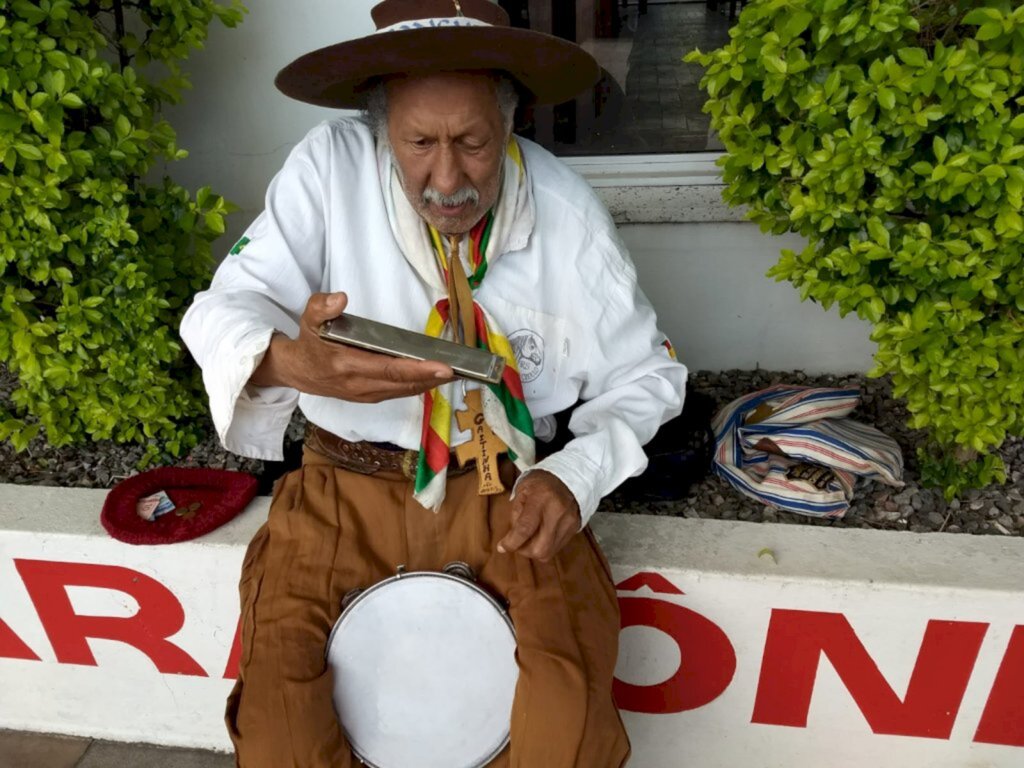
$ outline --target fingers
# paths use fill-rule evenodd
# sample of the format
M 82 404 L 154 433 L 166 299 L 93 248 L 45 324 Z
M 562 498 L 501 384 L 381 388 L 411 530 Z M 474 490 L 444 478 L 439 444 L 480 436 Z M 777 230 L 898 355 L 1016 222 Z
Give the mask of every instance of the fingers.
M 497 545 L 498 552 L 515 552 L 520 555 L 546 563 L 557 554 L 578 531 L 580 523 L 579 508 L 574 496 L 557 477 L 543 471 L 537 471 L 524 478 L 518 489 L 513 503 L 511 531 Z
M 417 395 L 454 380 L 453 371 L 448 365 L 434 361 L 420 361 L 397 358 L 350 347 L 340 346 L 334 354 L 341 356 L 342 374 L 350 383 L 352 398 L 365 402 L 377 402 L 387 399 Z
M 537 506 L 526 503 L 528 494 L 518 495 L 513 503 L 512 520 L 512 526 L 510 532 L 497 544 L 497 550 L 501 553 L 510 553 L 515 552 L 534 536 L 540 526 L 542 519 L 542 510 Z
M 347 306 L 349 300 L 344 292 L 313 294 L 308 301 L 302 317 L 303 328 L 300 336 L 304 340 L 306 376 L 308 387 L 303 391 L 357 402 L 374 403 L 385 400 L 418 395 L 455 379 L 451 366 L 435 361 L 415 361 L 372 352 L 347 345 L 328 342 L 319 338 L 319 328 L 325 322 L 341 315 Z
M 534 537 L 518 550 L 519 555 L 545 563 L 549 562 L 565 545 L 576 532 L 577 526 L 565 517 L 559 517 L 555 523 L 550 526 L 542 525 Z
M 308 301 L 302 318 L 313 328 L 318 328 L 323 322 L 337 317 L 343 313 L 348 301 L 346 293 L 340 292 L 335 293 L 317 293 L 312 295 Z

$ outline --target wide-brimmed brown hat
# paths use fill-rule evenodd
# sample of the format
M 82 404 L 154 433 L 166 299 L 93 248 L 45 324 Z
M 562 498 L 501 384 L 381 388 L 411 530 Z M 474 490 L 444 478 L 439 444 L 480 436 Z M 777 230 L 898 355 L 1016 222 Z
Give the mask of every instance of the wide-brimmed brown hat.
M 592 56 L 573 43 L 550 35 L 509 26 L 509 15 L 491 0 L 383 0 L 371 12 L 378 31 L 368 36 L 330 46 L 305 54 L 281 70 L 275 81 L 277 88 L 294 99 L 320 106 L 336 108 L 363 108 L 366 87 L 382 77 L 468 70 L 501 70 L 513 77 L 540 104 L 557 104 L 568 100 L 598 81 L 601 69 Z

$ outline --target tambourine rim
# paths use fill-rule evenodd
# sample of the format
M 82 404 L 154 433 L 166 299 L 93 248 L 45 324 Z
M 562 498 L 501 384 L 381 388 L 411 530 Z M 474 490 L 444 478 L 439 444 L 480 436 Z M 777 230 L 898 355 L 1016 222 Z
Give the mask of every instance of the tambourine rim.
M 358 594 L 341 613 L 335 622 L 326 644 L 324 654 L 327 659 L 335 635 L 345 620 L 346 614 L 350 616 L 354 608 L 371 594 L 392 583 L 412 578 L 423 577 L 440 578 L 458 583 L 462 586 L 470 588 L 486 599 L 497 611 L 512 634 L 513 639 L 517 640 L 516 632 L 507 611 L 497 599 L 472 580 L 440 571 L 423 570 L 397 574 L 387 578 L 367 588 Z
M 350 616 L 357 605 L 370 595 L 393 583 L 417 577 L 439 578 L 457 583 L 461 586 L 470 588 L 489 602 L 503 620 L 517 645 L 517 637 L 514 626 L 504 606 L 492 595 L 474 581 L 464 577 L 440 571 L 423 570 L 423 571 L 402 572 L 378 582 L 359 593 L 344 609 L 336 620 L 327 640 L 324 653 L 325 661 L 329 662 L 330 653 L 335 636 L 345 621 L 346 615 Z M 485 766 L 500 754 L 510 742 L 510 729 L 496 749 L 477 765 Z M 353 745 L 350 738 L 350 748 L 359 761 L 369 768 L 382 768 Z M 347 736 L 347 729 L 341 725 Z

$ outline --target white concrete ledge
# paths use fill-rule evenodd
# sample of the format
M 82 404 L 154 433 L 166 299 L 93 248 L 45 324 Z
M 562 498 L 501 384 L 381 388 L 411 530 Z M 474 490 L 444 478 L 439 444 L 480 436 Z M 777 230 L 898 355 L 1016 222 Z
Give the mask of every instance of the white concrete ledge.
M 623 621 L 616 693 L 635 747 L 631 768 L 782 766 L 962 768 L 970 764 L 1010 768 L 1024 763 L 1024 540 L 947 534 L 917 534 L 599 514 L 592 525 L 605 547 L 618 582 Z M 200 540 L 162 547 L 131 547 L 110 539 L 97 522 L 105 491 L 0 486 L 0 727 L 218 749 L 229 747 L 219 717 L 231 683 L 237 608 L 235 583 L 245 543 L 266 517 L 268 499 L 259 499 L 241 516 Z
M 747 221 L 746 207 L 734 208 L 729 206 L 722 200 L 721 193 L 725 186 L 691 185 L 624 187 L 619 186 L 597 187 L 595 191 L 608 210 L 617 225 L 640 224 L 668 224 L 742 222 Z
M 586 179 L 609 210 L 617 225 L 639 224 L 739 222 L 746 221 L 746 208 L 733 208 L 725 204 L 721 197 L 724 186 L 721 169 L 717 164 L 722 152 L 680 154 L 566 157 L 561 159 Z
M 732 521 L 693 519 L 640 515 L 604 515 L 595 520 L 594 527 L 613 562 L 627 564 L 639 569 L 690 571 L 742 578 L 795 580 L 878 586 L 963 589 L 1014 593 L 1024 591 L 1024 539 L 1017 537 L 975 536 L 960 534 L 930 534 L 782 524 L 756 524 Z

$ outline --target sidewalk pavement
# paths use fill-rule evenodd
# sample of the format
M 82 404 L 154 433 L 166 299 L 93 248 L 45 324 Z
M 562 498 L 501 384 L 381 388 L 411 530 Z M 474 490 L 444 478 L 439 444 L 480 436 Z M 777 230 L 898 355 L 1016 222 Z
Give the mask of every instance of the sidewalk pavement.
M 91 739 L 17 731 L 0 730 L 0 768 L 234 768 L 233 755 L 209 751 L 160 747 L 151 745 L 110 742 Z

